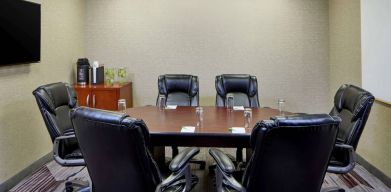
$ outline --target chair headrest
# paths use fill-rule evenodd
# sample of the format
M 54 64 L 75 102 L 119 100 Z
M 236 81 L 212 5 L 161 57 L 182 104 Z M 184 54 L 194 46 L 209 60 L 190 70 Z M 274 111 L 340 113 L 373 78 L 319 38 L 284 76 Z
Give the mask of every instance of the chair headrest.
M 112 111 L 102 110 L 95 109 L 86 107 L 79 107 L 72 110 L 71 115 L 72 119 L 77 118 L 81 118 L 85 120 L 96 121 L 100 121 L 111 124 L 121 124 L 122 122 L 128 115 L 121 113 L 117 113 Z
M 68 106 L 71 108 L 75 107 L 77 104 L 77 98 L 75 93 L 73 89 L 66 83 L 58 82 L 60 83 L 55 83 L 41 86 L 34 90 L 33 93 L 42 103 L 47 110 L 53 113 L 55 113 L 55 109 L 61 106 Z
M 144 141 L 146 145 L 149 145 L 149 132 L 147 127 L 144 121 L 143 120 L 129 117 L 127 114 L 104 110 L 86 107 L 79 107 L 74 109 L 73 109 L 71 113 L 71 118 L 73 122 L 75 119 L 82 120 L 86 120 L 94 122 L 99 122 L 113 125 L 131 127 L 137 126 L 141 128 L 142 133 L 144 137 Z
M 244 93 L 251 97 L 255 96 L 257 93 L 257 77 L 246 74 L 224 74 L 222 75 L 216 76 L 216 80 L 215 84 L 216 86 L 216 90 L 219 95 L 224 98 L 228 93 L 237 92 Z
M 373 103 L 375 98 L 374 97 L 371 93 L 359 87 L 353 85 L 343 84 L 338 90 L 334 98 L 334 105 L 336 109 L 340 112 L 343 108 L 349 111 L 353 114 L 352 121 L 360 117 L 363 113 L 368 104 L 369 104 Z
M 177 92 L 181 92 L 189 94 L 190 98 L 198 94 L 199 87 L 198 86 L 198 76 L 179 74 L 167 74 L 165 75 L 160 75 L 158 79 L 159 94 L 167 95 L 170 93 Z
M 252 147 L 255 147 L 257 140 L 257 136 L 260 131 L 265 132 L 281 127 L 288 127 L 292 130 L 295 130 L 295 128 L 299 128 L 315 126 L 330 125 L 340 125 L 341 119 L 337 116 L 331 116 L 327 114 L 294 114 L 296 115 L 280 116 L 276 116 L 271 118 L 271 120 L 263 120 L 257 123 L 254 128 L 251 135 L 251 143 Z
M 301 126 L 299 127 L 310 126 L 322 125 L 331 124 L 337 124 L 341 122 L 340 118 L 336 116 L 331 116 L 327 114 L 301 114 L 299 115 L 278 116 L 275 116 L 270 119 L 274 120 L 275 126 L 285 127 L 294 126 Z

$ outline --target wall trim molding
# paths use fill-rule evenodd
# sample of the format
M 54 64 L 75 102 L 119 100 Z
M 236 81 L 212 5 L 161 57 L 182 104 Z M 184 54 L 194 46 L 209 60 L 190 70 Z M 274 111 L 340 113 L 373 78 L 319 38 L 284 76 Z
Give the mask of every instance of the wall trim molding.
M 54 159 L 52 157 L 52 152 L 50 152 L 31 164 L 32 165 L 30 165 L 9 179 L 0 184 L 0 192 L 4 192 L 8 191 L 13 187 L 16 185 L 25 178 L 36 170 L 43 166 L 45 164 Z
M 360 165 L 362 165 L 365 169 L 376 177 L 380 180 L 387 186 L 391 188 L 391 178 L 385 174 L 380 170 L 363 158 L 363 157 L 356 153 L 357 161 Z

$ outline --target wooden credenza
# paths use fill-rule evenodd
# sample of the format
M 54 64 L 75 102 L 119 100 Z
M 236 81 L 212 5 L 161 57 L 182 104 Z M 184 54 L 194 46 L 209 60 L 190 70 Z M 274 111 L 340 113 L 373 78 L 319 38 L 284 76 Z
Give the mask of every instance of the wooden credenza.
M 112 85 L 101 84 L 99 85 L 83 85 L 85 86 L 75 84 L 73 86 L 76 92 L 79 106 L 86 106 L 94 108 L 109 110 L 118 110 L 118 99 L 126 99 L 127 108 L 133 107 L 132 82 L 126 82 L 124 83 L 116 83 Z

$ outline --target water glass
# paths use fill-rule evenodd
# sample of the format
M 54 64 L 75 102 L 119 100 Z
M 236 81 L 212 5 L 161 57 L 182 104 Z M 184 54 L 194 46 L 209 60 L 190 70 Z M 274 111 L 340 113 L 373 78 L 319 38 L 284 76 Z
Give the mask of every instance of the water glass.
M 244 113 L 244 126 L 245 128 L 249 128 L 252 120 L 252 109 L 250 108 L 245 108 Z
M 196 107 L 196 111 L 197 123 L 197 127 L 199 127 L 197 128 L 202 127 L 203 121 L 203 108 L 201 107 Z
M 123 112 L 121 113 L 126 113 L 126 100 L 124 99 L 119 99 L 118 102 L 118 111 Z
M 278 104 L 278 108 L 280 115 L 284 115 L 285 101 L 283 98 L 279 98 L 277 104 Z
M 230 110 L 233 110 L 234 102 L 234 95 L 230 93 L 231 94 L 227 94 L 226 97 L 226 101 L 225 105 L 226 103 L 226 108 Z
M 164 110 L 166 107 L 166 97 L 163 95 L 159 95 L 158 102 L 158 106 L 160 110 Z

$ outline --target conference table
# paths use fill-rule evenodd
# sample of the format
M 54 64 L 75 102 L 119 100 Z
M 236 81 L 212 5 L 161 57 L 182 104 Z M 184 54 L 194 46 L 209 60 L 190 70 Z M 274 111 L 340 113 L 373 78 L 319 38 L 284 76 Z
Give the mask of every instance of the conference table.
M 196 107 L 181 107 L 179 106 L 175 109 L 159 109 L 158 107 L 150 106 L 146 106 L 144 107 L 136 107 L 126 109 L 126 113 L 131 117 L 136 118 L 143 119 L 147 126 L 150 133 L 150 137 L 151 145 L 155 147 L 164 146 L 186 146 L 236 148 L 250 148 L 250 137 L 252 129 L 256 123 L 262 120 L 267 120 L 280 114 L 278 110 L 269 108 L 252 108 L 252 120 L 249 127 L 245 129 L 245 133 L 232 133 L 229 128 L 234 127 L 244 127 L 244 119 L 243 110 L 231 110 L 224 107 L 203 107 L 203 122 L 201 126 L 197 127 Z M 181 132 L 182 126 L 195 126 L 196 128 L 194 132 L 190 133 Z M 164 156 L 164 154 L 160 154 L 159 156 Z

